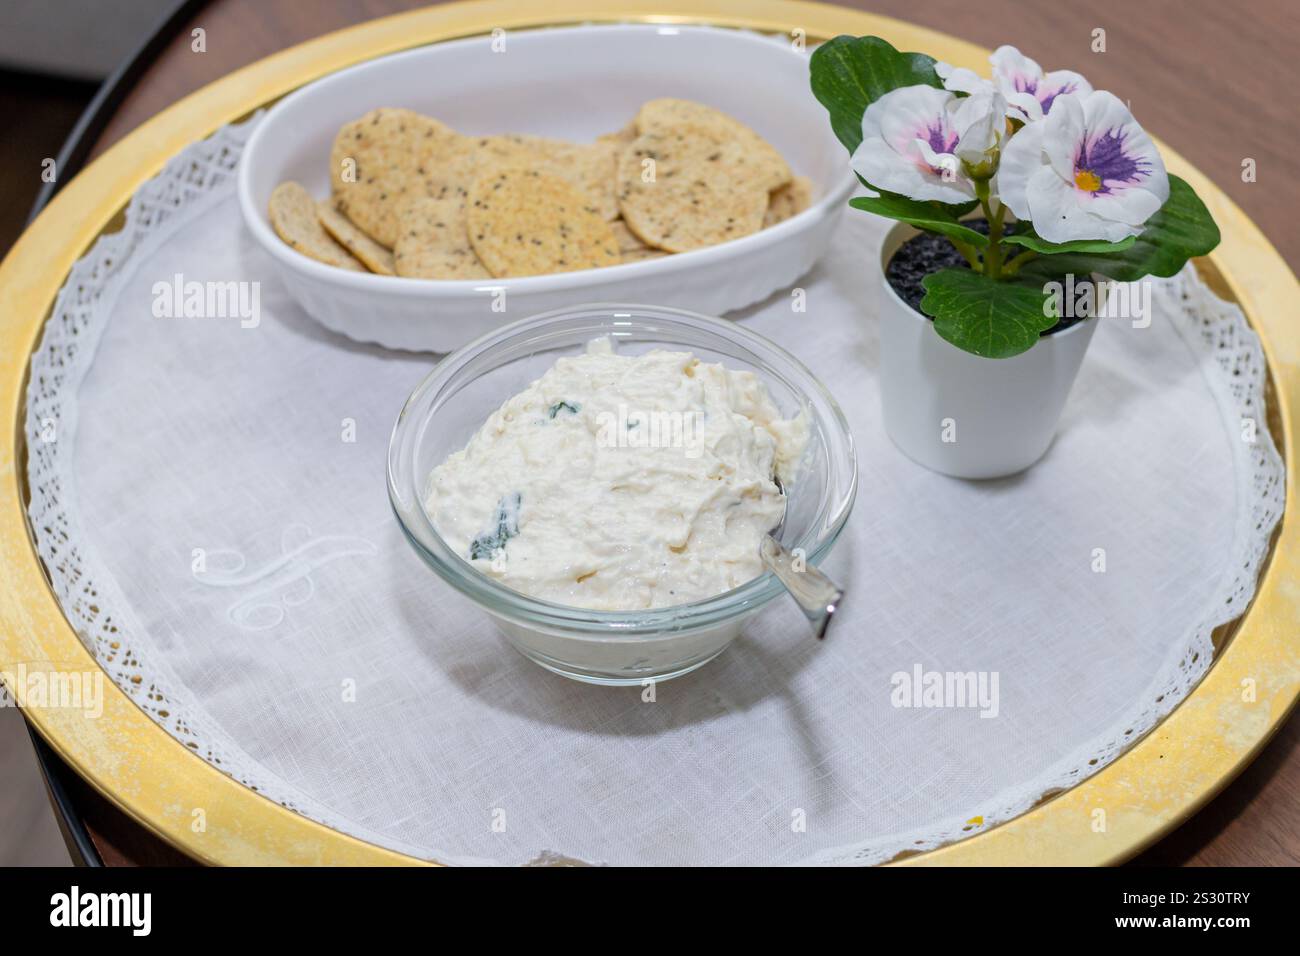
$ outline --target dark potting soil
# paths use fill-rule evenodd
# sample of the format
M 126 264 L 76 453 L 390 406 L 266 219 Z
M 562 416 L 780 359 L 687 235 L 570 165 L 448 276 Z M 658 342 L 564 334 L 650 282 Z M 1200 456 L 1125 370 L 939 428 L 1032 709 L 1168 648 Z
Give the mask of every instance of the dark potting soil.
M 897 294 L 915 310 L 924 314 L 919 305 L 926 292 L 922 282 L 926 276 L 946 268 L 969 268 L 968 263 L 947 238 L 938 234 L 922 233 L 903 243 L 890 261 L 886 270 L 886 279 Z M 1068 328 L 1080 321 L 1082 317 L 1072 316 L 1060 319 L 1056 325 L 1040 334 L 1045 336 Z M 988 223 L 984 220 L 972 220 L 964 224 L 983 234 L 988 234 Z M 1065 282 L 1065 277 L 1061 276 L 1058 281 Z M 1014 231 L 1013 225 L 1007 231 Z

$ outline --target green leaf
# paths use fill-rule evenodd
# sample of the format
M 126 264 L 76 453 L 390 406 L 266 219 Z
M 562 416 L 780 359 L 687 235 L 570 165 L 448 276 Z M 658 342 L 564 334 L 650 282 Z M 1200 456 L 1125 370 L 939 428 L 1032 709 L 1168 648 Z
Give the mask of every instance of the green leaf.
M 810 58 L 811 89 L 818 101 L 827 109 L 834 132 L 851 154 L 856 150 L 862 139 L 862 117 L 867 107 L 886 93 L 902 87 L 924 85 L 941 88 L 942 83 L 935 71 L 933 58 L 917 53 L 901 53 L 885 40 L 872 36 L 858 38 L 842 34 L 819 46 Z
M 949 206 L 941 203 L 914 200 L 897 194 L 884 192 L 878 197 L 859 197 L 849 200 L 852 207 L 890 219 L 906 222 L 924 230 L 939 233 L 983 249 L 989 245 L 987 236 L 964 225 L 958 219 L 961 207 Z
M 1110 242 L 1103 240 L 1074 240 L 1063 243 L 1054 243 L 1044 239 L 1032 230 L 1032 223 L 1022 221 L 1017 224 L 1020 230 L 1013 234 L 1003 236 L 1003 242 L 1021 246 L 1044 255 L 1051 255 L 1069 253 L 1085 253 L 1106 254 L 1122 252 L 1130 248 L 1136 241 L 1136 237 L 1131 236 L 1117 242 Z
M 870 104 L 887 93 L 902 87 L 921 85 L 942 88 L 942 83 L 934 69 L 934 60 L 922 54 L 900 52 L 880 37 L 857 37 L 841 35 L 823 44 L 812 53 L 810 68 L 812 92 L 828 111 L 834 132 L 851 154 L 862 142 L 862 115 Z M 982 249 L 988 246 L 987 237 L 959 223 L 959 217 L 974 207 L 975 203 L 952 205 L 914 200 L 900 195 L 880 190 L 863 182 L 881 196 L 856 198 L 850 202 L 856 208 L 890 219 L 906 222 L 928 231 L 937 232 Z
M 1055 325 L 1058 321 L 1045 306 L 1047 295 L 1041 283 L 1018 280 L 996 280 L 966 268 L 949 268 L 928 275 L 922 280 L 926 293 L 921 302 L 921 310 L 934 318 L 935 331 L 954 346 L 978 356 L 995 359 L 1010 357 L 1027 351 L 1037 342 L 1040 334 Z
M 1122 251 L 1110 254 L 1080 252 L 1055 255 L 1027 264 L 1021 272 L 1038 275 L 1085 274 L 1096 272 L 1121 282 L 1135 281 L 1148 275 L 1163 277 L 1176 275 L 1190 258 L 1207 254 L 1217 246 L 1220 240 L 1219 230 L 1208 210 L 1188 183 L 1170 174 L 1170 195 L 1168 200 L 1147 222 L 1131 246 Z

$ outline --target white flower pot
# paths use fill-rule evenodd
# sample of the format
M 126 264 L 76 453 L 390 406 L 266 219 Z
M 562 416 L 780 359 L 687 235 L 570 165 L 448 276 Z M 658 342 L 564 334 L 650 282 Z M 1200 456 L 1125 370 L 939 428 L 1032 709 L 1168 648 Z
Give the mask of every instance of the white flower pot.
M 1061 413 L 1099 319 L 1086 319 L 1058 333 L 1043 337 L 1027 352 L 1005 359 L 982 358 L 958 349 L 936 334 L 932 321 L 902 300 L 883 277 L 880 310 L 880 375 L 884 424 L 891 439 L 908 457 L 935 471 L 954 477 L 977 479 L 1001 477 L 1023 471 L 1041 458 L 1050 446 Z M 899 247 L 918 232 L 902 222 L 889 231 L 882 248 L 882 273 Z

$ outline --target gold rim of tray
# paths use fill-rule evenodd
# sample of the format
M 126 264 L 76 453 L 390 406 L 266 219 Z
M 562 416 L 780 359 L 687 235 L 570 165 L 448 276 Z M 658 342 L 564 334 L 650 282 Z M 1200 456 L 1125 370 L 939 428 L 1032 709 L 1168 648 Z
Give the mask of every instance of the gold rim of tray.
M 0 267 L 0 413 L 10 426 L 0 456 L 0 672 L 90 671 L 97 665 L 61 611 L 35 551 L 26 518 L 23 422 L 27 365 L 58 292 L 72 266 L 101 234 L 120 228 L 122 211 L 135 190 L 181 149 L 310 81 L 360 61 L 427 43 L 492 31 L 600 22 L 702 23 L 774 33 L 801 31 L 810 43 L 842 33 L 883 35 L 903 50 L 921 50 L 955 65 L 982 68 L 988 51 L 963 41 L 897 20 L 823 4 L 762 0 L 620 0 L 616 2 L 488 0 L 456 3 L 378 19 L 304 43 L 230 74 L 166 109 L 116 144 L 71 181 L 20 238 Z M 1222 650 L 1201 685 L 1155 729 L 1102 771 L 1015 819 L 950 846 L 902 859 L 907 864 L 1104 864 L 1122 861 L 1158 839 L 1209 800 L 1257 754 L 1288 714 L 1300 690 L 1300 526 L 1284 521 L 1254 601 L 1246 614 L 1216 637 Z M 29 701 L 23 687 L 10 688 L 32 724 L 57 753 L 102 794 L 150 831 L 202 862 L 228 864 L 392 864 L 424 862 L 365 842 L 293 813 L 238 783 L 178 743 L 107 679 L 99 719 Z M 1162 146 L 1168 168 L 1191 183 L 1222 227 L 1223 244 L 1199 266 L 1218 293 L 1239 303 L 1262 339 L 1271 374 L 1270 426 L 1287 463 L 1286 509 L 1293 508 L 1300 399 L 1300 337 L 1289 325 L 1299 289 L 1290 269 L 1256 226 L 1225 194 L 1180 156 Z M 199 808 L 206 826 L 194 825 Z

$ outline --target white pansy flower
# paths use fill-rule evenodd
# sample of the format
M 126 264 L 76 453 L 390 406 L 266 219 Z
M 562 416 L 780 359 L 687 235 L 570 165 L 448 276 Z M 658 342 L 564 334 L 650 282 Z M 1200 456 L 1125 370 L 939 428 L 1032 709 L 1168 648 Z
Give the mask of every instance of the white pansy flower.
M 850 161 L 854 170 L 872 186 L 919 200 L 935 200 L 947 203 L 962 203 L 975 198 L 975 185 L 963 161 L 974 167 L 991 160 L 1003 136 L 1003 101 L 995 94 L 960 99 L 951 92 L 922 85 L 894 89 L 871 104 L 863 115 L 863 139 Z
M 1094 91 L 1083 75 L 1067 70 L 1057 70 L 1046 74 L 1036 61 L 1023 55 L 1014 46 L 1002 45 L 990 56 L 995 84 L 1010 105 L 1022 111 L 1031 123 L 1049 114 L 1057 97 L 1073 93 L 1086 95 Z
M 934 68 L 948 90 L 973 95 L 996 92 L 1001 94 L 1007 102 L 1007 115 L 1026 123 L 1038 121 L 1048 114 L 1057 97 L 1071 93 L 1092 93 L 1092 87 L 1084 77 L 1074 71 L 1060 70 L 1045 73 L 1036 61 L 1020 53 L 1015 47 L 1003 45 L 991 55 L 992 79 L 985 79 L 969 69 L 954 67 L 945 63 L 936 63 Z
M 1044 121 L 1027 125 L 1008 140 L 1002 151 L 998 180 L 1002 200 L 1021 220 L 1031 220 L 1038 234 L 1052 243 L 1086 239 L 1116 241 L 1141 233 L 1141 226 L 1169 199 L 1169 184 L 1164 164 L 1153 143 L 1122 102 L 1108 91 L 1058 96 Z

